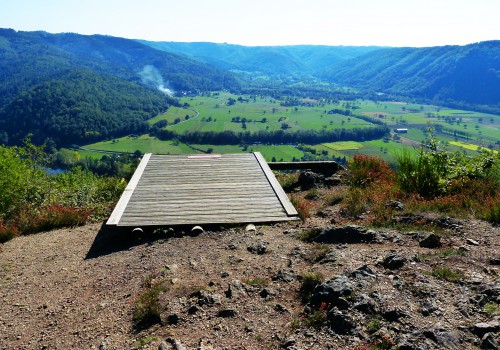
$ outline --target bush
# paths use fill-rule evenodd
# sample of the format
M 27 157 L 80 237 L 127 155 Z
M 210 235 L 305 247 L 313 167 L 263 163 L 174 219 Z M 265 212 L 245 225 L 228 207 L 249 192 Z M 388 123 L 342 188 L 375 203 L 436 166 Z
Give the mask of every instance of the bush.
M 305 303 L 309 302 L 312 294 L 316 286 L 322 283 L 324 278 L 322 274 L 317 272 L 307 272 L 300 276 L 301 284 L 299 291 L 299 295 L 302 301 Z
M 366 155 L 360 155 L 358 154 L 353 156 L 352 160 L 348 164 L 347 168 L 348 172 L 348 180 L 351 187 L 364 187 L 378 180 L 393 177 L 395 172 L 389 168 L 388 164 L 379 157 L 375 157 Z
M 490 152 L 484 152 L 475 157 L 469 157 L 466 153 L 460 152 L 452 153 L 441 147 L 439 141 L 432 137 L 427 145 L 420 148 L 415 158 L 409 152 L 403 152 L 397 157 L 398 165 L 398 181 L 402 189 L 408 192 L 417 193 L 427 199 L 437 197 L 435 196 L 449 194 L 454 187 L 459 187 L 470 180 L 477 179 L 482 179 L 488 177 L 495 162 L 495 156 Z
M 43 152 L 43 146 L 37 147 L 27 141 L 23 147 L 10 147 L 0 146 L 0 241 L 6 241 L 19 234 L 28 234 L 59 227 L 81 225 L 91 220 L 100 219 L 108 215 L 124 189 L 126 185 L 125 181 L 114 177 L 100 177 L 82 169 L 76 168 L 57 175 L 49 175 L 44 167 L 47 157 Z
M 311 210 L 313 206 L 311 202 L 300 197 L 301 196 L 295 195 L 290 196 L 290 201 L 297 211 L 300 219 L 304 221 L 311 216 Z
M 136 330 L 143 330 L 155 324 L 161 323 L 161 318 L 160 311 L 161 307 L 159 299 L 160 293 L 165 291 L 166 289 L 164 281 L 155 282 L 149 275 L 143 284 L 144 288 L 143 292 L 138 296 L 134 303 L 132 315 L 133 325 Z
M 436 267 L 432 269 L 431 275 L 437 278 L 451 282 L 457 282 L 463 279 L 464 275 L 458 272 L 456 272 L 447 267 Z

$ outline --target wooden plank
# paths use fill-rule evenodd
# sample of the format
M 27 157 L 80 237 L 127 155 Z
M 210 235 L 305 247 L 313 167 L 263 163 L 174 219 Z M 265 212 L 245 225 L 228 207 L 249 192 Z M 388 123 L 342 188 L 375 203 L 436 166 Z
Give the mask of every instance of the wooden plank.
M 107 225 L 117 225 L 124 212 L 141 177 L 152 154 L 149 153 L 144 155 L 141 161 L 124 191 L 107 222 Z
M 121 216 L 110 221 L 120 226 L 151 226 L 219 223 L 268 222 L 295 220 L 292 209 L 287 208 L 288 197 L 284 194 L 286 201 L 279 197 L 276 185 L 282 190 L 271 171 L 262 158 L 250 153 L 248 154 L 224 155 L 219 158 L 202 157 L 150 155 L 140 174 L 136 172 L 133 177 L 134 181 L 123 196 L 128 198 Z
M 274 191 L 279 199 L 284 208 L 288 216 L 294 216 L 298 215 L 298 213 L 288 198 L 288 197 L 272 172 L 267 163 L 263 157 L 260 152 L 253 152 L 254 155 L 259 163 L 267 178 Z

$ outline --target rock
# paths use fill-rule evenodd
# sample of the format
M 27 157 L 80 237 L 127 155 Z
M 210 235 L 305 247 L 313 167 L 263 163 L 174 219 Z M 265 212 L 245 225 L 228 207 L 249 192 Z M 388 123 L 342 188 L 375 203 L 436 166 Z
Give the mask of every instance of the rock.
M 229 273 L 227 271 L 223 271 L 221 274 L 221 278 L 225 278 L 229 277 Z
M 173 325 L 179 324 L 180 318 L 177 314 L 172 314 L 168 316 L 167 320 L 168 324 Z
M 265 242 L 261 241 L 258 241 L 253 244 L 247 247 L 247 250 L 252 253 L 261 255 L 266 253 L 267 249 L 267 245 Z
M 306 172 L 301 172 L 298 179 L 298 185 L 302 188 L 300 189 L 304 191 L 307 190 L 314 188 L 321 187 L 324 183 L 324 176 L 310 171 L 304 171 Z
M 370 243 L 375 241 L 377 235 L 375 231 L 366 229 L 360 226 L 354 225 L 347 225 L 347 226 L 335 228 L 327 228 L 318 235 L 313 239 L 314 242 L 335 244 L 342 243 L 349 243 L 353 244 L 360 243 Z
M 466 241 L 466 243 L 470 245 L 479 246 L 480 244 L 479 242 L 469 238 L 467 238 Z
M 172 344 L 173 348 L 176 350 L 186 350 L 186 347 L 182 345 L 182 343 L 181 342 L 176 340 L 172 338 L 168 338 L 167 341 Z
M 108 343 L 109 339 L 106 337 L 101 343 L 99 347 L 99 350 L 107 350 Z
M 222 309 L 224 310 L 220 310 L 217 314 L 218 317 L 227 318 L 236 317 L 237 313 L 235 310 L 231 309 Z
M 262 298 L 266 298 L 270 296 L 274 296 L 276 295 L 276 291 L 274 289 L 270 288 L 265 288 L 261 290 L 259 294 Z
M 256 226 L 252 224 L 250 224 L 246 226 L 245 231 L 248 232 L 256 232 Z
M 390 253 L 384 258 L 383 263 L 384 268 L 392 270 L 398 269 L 402 267 L 405 264 L 406 260 L 403 256 L 395 253 Z
M 355 322 L 350 315 L 341 311 L 334 307 L 328 314 L 328 319 L 330 323 L 330 326 L 333 331 L 338 334 L 349 334 L 355 327 Z
M 471 329 L 471 332 L 481 338 L 487 333 L 495 333 L 500 331 L 500 324 L 498 320 L 499 319 L 494 319 L 488 322 L 482 322 L 474 324 Z
M 366 314 L 374 315 L 374 314 L 378 313 L 378 307 L 374 300 L 367 295 L 365 294 L 361 294 L 357 296 L 357 300 L 354 305 L 353 307 L 357 310 L 358 310 Z
M 429 316 L 433 313 L 439 309 L 429 300 L 425 300 L 421 302 L 421 310 L 420 310 L 423 316 Z
M 405 312 L 399 309 L 391 309 L 393 310 L 388 310 L 386 311 L 382 314 L 383 318 L 389 322 L 395 322 L 399 321 L 399 319 L 407 316 Z
M 225 293 L 226 297 L 229 298 L 234 298 L 239 296 L 240 295 L 245 295 L 246 293 L 243 284 L 238 280 L 234 280 L 229 284 L 228 289 Z
M 197 302 L 199 306 L 203 306 L 206 305 L 211 306 L 215 304 L 221 304 L 221 296 L 217 294 L 208 292 L 209 291 L 204 290 L 200 290 L 197 294 L 198 300 Z
M 200 226 L 194 226 L 191 230 L 191 234 L 197 235 L 203 233 L 204 231 L 202 227 Z
M 341 184 L 342 182 L 342 176 L 339 174 L 335 174 L 333 175 L 325 178 L 324 181 L 325 185 L 329 187 L 337 186 Z
M 200 311 L 201 310 L 202 310 L 199 306 L 195 305 L 192 305 L 187 311 L 189 312 L 187 313 L 192 315 Z
M 389 208 L 400 211 L 404 210 L 405 207 L 404 204 L 398 201 L 393 200 L 389 200 L 385 205 Z
M 338 258 L 338 254 L 334 251 L 331 251 L 325 255 L 319 262 L 321 264 L 332 263 L 336 262 Z
M 443 348 L 451 350 L 460 349 L 464 348 L 460 344 L 460 335 L 456 332 L 448 331 L 437 327 L 435 328 L 423 331 L 423 335 L 427 338 L 431 340 L 439 345 Z
M 497 350 L 500 349 L 500 347 L 498 337 L 496 337 L 491 333 L 487 333 L 483 336 L 481 344 L 481 349 L 493 350 Z
M 163 341 L 159 344 L 158 349 L 159 350 L 169 350 L 171 349 L 170 346 L 169 347 L 165 341 Z
M 338 298 L 344 296 L 348 296 L 352 294 L 354 290 L 354 286 L 353 285 L 347 276 L 340 276 L 329 280 L 315 287 L 310 300 L 312 305 L 321 305 L 323 302 L 327 304 L 336 305 Z
M 280 343 L 280 347 L 286 349 L 288 349 L 295 345 L 296 342 L 294 338 L 292 337 L 285 337 Z
M 282 304 L 276 304 L 274 308 L 275 311 L 282 313 L 289 312 Z
M 297 276 L 295 272 L 293 270 L 287 271 L 286 271 L 283 269 L 279 269 L 276 274 L 272 276 L 272 280 L 275 281 L 281 281 L 289 283 L 293 282 L 297 280 Z
M 438 248 L 442 246 L 441 240 L 439 236 L 434 233 L 430 233 L 425 236 L 425 238 L 420 241 L 419 244 L 421 247 L 430 248 Z
M 492 258 L 489 260 L 489 264 L 492 265 L 500 265 L 500 258 Z

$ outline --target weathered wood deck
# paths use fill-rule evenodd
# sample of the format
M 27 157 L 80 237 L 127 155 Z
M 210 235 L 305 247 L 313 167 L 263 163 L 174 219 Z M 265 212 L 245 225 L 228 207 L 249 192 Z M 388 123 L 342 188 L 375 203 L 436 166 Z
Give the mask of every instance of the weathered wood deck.
M 214 224 L 277 222 L 297 219 L 297 213 L 261 154 L 257 152 L 252 154 L 210 155 L 181 155 L 171 156 L 146 154 L 140 164 L 107 222 L 107 225 L 134 227 L 155 226 Z

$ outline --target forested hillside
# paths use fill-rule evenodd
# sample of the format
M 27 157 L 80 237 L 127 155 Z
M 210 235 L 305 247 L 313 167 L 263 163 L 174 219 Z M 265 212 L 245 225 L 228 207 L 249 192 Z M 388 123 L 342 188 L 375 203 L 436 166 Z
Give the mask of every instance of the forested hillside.
M 115 77 L 95 73 L 85 70 L 73 71 L 58 78 L 39 84 L 23 93 L 0 113 L 0 130 L 4 130 L 7 134 L 3 133 L 4 143 L 7 136 L 11 143 L 18 143 L 29 133 L 33 134 L 32 140 L 38 143 L 54 141 L 56 145 L 60 145 L 83 142 L 144 131 L 146 127 L 144 121 L 166 110 L 170 104 L 177 104 L 176 100 L 167 96 L 159 91 L 146 89 L 138 84 L 121 80 Z
M 490 41 L 463 46 L 450 46 L 423 48 L 399 48 L 381 49 L 353 59 L 331 66 L 325 73 L 323 77 L 329 81 L 364 89 L 396 95 L 416 97 L 443 102 L 483 105 L 500 105 L 500 41 Z
M 313 74 L 321 70 L 327 65 L 333 64 L 368 53 L 379 48 L 374 46 L 364 47 L 342 46 L 298 45 L 290 46 L 264 46 L 250 47 L 238 45 L 201 42 L 186 43 L 180 42 L 161 42 L 139 41 L 159 50 L 190 56 L 220 68 L 264 73 L 272 75 L 281 74 L 291 74 L 296 75 Z
M 137 131 L 141 128 L 144 120 L 166 110 L 169 104 L 175 102 L 166 95 L 178 91 L 200 91 L 238 88 L 239 84 L 234 75 L 189 58 L 157 50 L 132 40 L 97 35 L 89 36 L 68 33 L 64 34 L 50 34 L 43 32 L 18 32 L 8 29 L 0 29 L 0 142 L 16 143 L 28 133 L 33 133 L 33 140 L 40 142 L 49 137 L 58 145 L 70 142 L 90 141 Z

